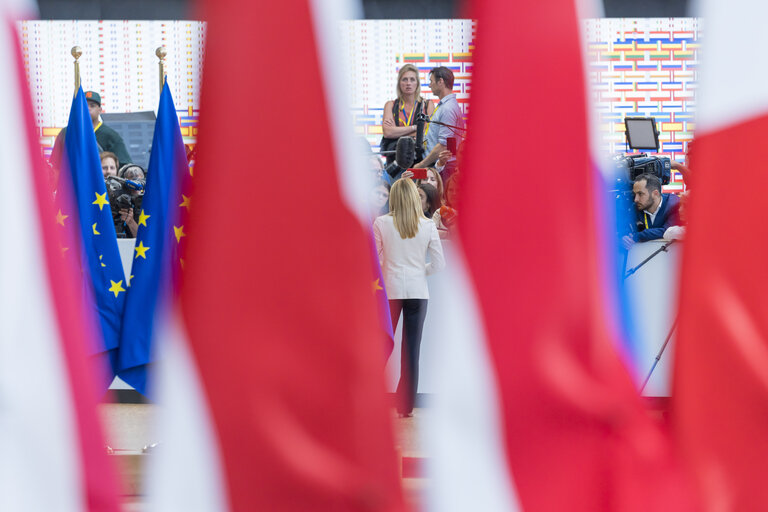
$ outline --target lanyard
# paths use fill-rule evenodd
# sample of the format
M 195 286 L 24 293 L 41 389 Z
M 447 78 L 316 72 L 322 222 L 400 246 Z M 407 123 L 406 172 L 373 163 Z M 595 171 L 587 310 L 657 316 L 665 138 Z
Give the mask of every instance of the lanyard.
M 403 104 L 400 109 L 400 110 L 402 114 L 401 120 L 405 121 L 405 126 L 410 126 L 413 118 L 414 113 L 416 109 L 416 105 L 415 103 L 413 107 L 408 115 L 405 114 L 404 104 Z
M 649 215 L 646 212 L 644 215 L 645 227 L 645 229 L 649 229 L 648 220 Z

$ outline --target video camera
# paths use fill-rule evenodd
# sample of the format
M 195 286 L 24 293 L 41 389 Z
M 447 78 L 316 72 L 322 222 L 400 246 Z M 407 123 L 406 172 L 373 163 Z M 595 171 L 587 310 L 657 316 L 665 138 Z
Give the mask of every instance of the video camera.
M 126 209 L 135 204 L 134 196 L 143 196 L 146 182 L 145 180 L 130 180 L 115 176 L 109 176 L 105 178 L 105 184 L 109 193 L 110 201 L 115 203 L 121 207 L 117 209 Z
M 109 197 L 110 205 L 117 236 L 120 237 L 125 237 L 124 224 L 120 216 L 120 210 L 127 210 L 134 209 L 134 213 L 140 209 L 142 200 L 145 190 L 146 180 L 130 180 L 115 176 L 109 176 L 104 179 Z
M 643 154 L 630 156 L 626 155 L 617 155 L 614 159 L 617 167 L 626 169 L 626 176 L 630 182 L 634 182 L 637 176 L 646 173 L 656 175 L 664 185 L 669 184 L 671 177 L 671 160 L 667 157 L 653 156 L 643 153 Z M 658 132 L 653 118 L 633 118 L 627 117 L 625 121 L 627 144 L 632 150 L 649 150 L 658 151 L 659 147 Z
M 636 210 L 634 206 L 633 182 L 642 174 L 647 173 L 655 175 L 660 179 L 663 185 L 669 184 L 671 176 L 671 161 L 668 157 L 654 156 L 645 153 L 638 155 L 618 155 L 614 157 L 614 179 L 613 186 L 609 193 L 613 197 L 615 204 L 616 231 L 619 238 L 636 230 Z M 625 121 L 627 144 L 632 150 L 646 150 L 659 151 L 659 141 L 654 118 L 642 118 L 626 117 Z

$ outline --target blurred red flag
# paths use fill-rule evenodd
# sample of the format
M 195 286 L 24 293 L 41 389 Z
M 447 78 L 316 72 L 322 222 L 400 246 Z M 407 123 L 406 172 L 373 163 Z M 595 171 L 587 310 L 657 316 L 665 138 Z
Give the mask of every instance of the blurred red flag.
M 119 509 L 117 483 L 112 465 L 107 456 L 96 409 L 98 400 L 93 360 L 88 358 L 86 349 L 97 343 L 97 322 L 80 299 L 82 292 L 81 273 L 73 258 L 66 257 L 78 252 L 75 214 L 59 193 L 59 204 L 54 208 L 51 170 L 44 166 L 38 140 L 39 131 L 34 121 L 17 30 L 17 20 L 34 18 L 33 6 L 22 2 L 0 2 L 0 59 L 10 67 L 0 78 L 0 94 L 3 116 L 0 120 L 0 178 L 13 192 L 0 202 L 0 235 L 4 248 L 0 257 L 0 322 L 3 332 L 0 338 L 0 509 L 25 511 L 72 510 L 95 512 L 115 512 Z
M 691 503 L 667 438 L 648 416 L 617 353 L 616 329 L 607 302 L 607 239 L 603 235 L 599 173 L 590 160 L 584 73 L 577 16 L 573 0 L 515 3 L 502 0 L 478 1 L 474 7 L 478 22 L 467 155 L 463 163 L 459 222 L 464 250 L 479 298 L 499 390 L 508 458 L 523 511 L 603 511 L 691 510 Z M 540 193 L 525 190 L 535 182 L 546 184 Z M 551 124 L 557 124 L 557 140 L 548 135 Z
M 708 511 L 755 511 L 768 509 L 768 486 L 764 485 L 768 455 L 768 333 L 768 246 L 763 217 L 764 191 L 768 186 L 768 165 L 759 154 L 768 133 L 768 92 L 763 85 L 768 78 L 768 65 L 753 62 L 752 56 L 768 50 L 763 27 L 768 8 L 764 2 L 742 0 L 728 3 L 701 1 L 701 14 L 707 21 L 707 50 L 702 59 L 700 76 L 701 88 L 697 95 L 697 136 L 690 166 L 696 183 L 691 192 L 681 278 L 679 334 L 676 348 L 673 393 L 673 424 L 684 454 L 695 472 Z M 733 190 L 734 169 L 738 169 L 738 181 L 749 185 Z M 755 155 L 742 165 L 738 156 Z
M 367 233 L 342 200 L 332 137 L 334 130 L 325 94 L 342 94 L 326 90 L 312 9 L 309 1 L 291 1 L 269 7 L 240 0 L 217 0 L 204 6 L 207 23 L 205 75 L 201 101 L 201 124 L 190 214 L 185 229 L 187 243 L 180 295 L 182 321 L 209 410 L 230 511 L 270 510 L 402 511 L 403 507 L 384 381 L 380 331 L 371 286 Z

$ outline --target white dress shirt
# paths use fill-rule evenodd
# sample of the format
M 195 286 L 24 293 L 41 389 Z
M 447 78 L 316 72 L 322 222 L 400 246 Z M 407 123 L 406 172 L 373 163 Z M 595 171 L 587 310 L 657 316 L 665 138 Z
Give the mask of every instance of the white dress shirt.
M 651 213 L 650 211 L 646 210 L 643 211 L 648 215 L 650 219 L 650 224 L 646 227 L 650 228 L 653 224 L 655 221 L 656 216 L 659 212 L 661 208 L 663 200 L 663 197 L 662 197 L 655 211 L 656 212 Z
M 418 232 L 414 238 L 403 239 L 395 227 L 393 217 L 388 214 L 377 218 L 374 223 L 374 234 L 377 251 L 385 283 L 388 299 L 428 299 L 429 295 L 426 276 L 442 269 L 445 265 L 441 242 L 434 222 L 426 217 L 420 220 Z M 429 252 L 430 262 L 425 261 Z

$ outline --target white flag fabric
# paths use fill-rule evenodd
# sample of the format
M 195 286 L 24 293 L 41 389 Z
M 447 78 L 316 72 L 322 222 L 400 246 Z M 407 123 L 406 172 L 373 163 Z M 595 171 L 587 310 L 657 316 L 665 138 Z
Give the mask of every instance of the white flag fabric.
M 65 247 L 60 236 L 71 219 L 63 212 L 54 210 L 50 177 L 44 165 L 35 136 L 30 97 L 22 68 L 15 20 L 35 14 L 30 3 L 2 1 L 0 5 L 0 60 L 7 68 L 0 78 L 0 112 L 0 177 L 7 192 L 0 203 L 0 239 L 4 242 L 0 255 L 0 465 L 0 510 L 29 512 L 58 511 L 116 511 L 118 507 L 113 477 L 99 430 L 95 410 L 96 398 L 83 345 L 93 332 L 77 298 L 80 289 L 74 279 L 78 272 L 68 266 L 62 254 Z

